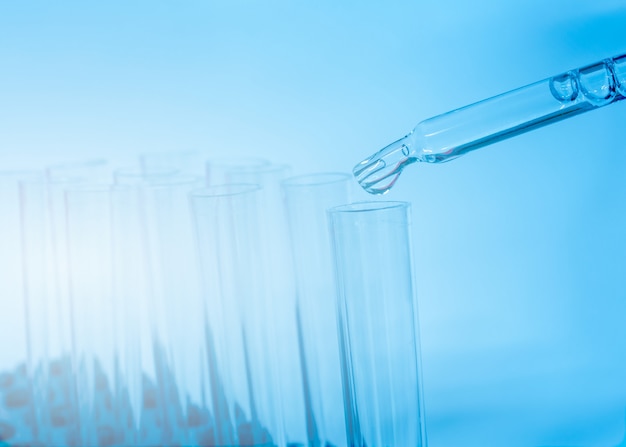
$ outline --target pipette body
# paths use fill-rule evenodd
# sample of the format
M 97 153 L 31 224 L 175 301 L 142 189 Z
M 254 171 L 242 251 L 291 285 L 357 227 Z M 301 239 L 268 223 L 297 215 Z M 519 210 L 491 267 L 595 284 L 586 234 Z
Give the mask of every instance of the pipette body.
M 416 162 L 437 163 L 449 161 L 474 150 L 529 131 L 621 100 L 626 97 L 626 54 L 573 70 L 422 121 L 406 136 L 392 143 L 356 165 L 353 172 L 361 186 L 368 192 L 374 194 L 384 194 L 392 188 L 404 168 Z

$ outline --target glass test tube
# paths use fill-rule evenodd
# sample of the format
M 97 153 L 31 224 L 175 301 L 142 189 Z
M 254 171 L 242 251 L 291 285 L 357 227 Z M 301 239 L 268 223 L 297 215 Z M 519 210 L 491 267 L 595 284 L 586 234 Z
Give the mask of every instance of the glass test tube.
M 50 165 L 45 168 L 45 176 L 49 183 L 59 183 L 66 182 L 70 180 L 78 183 L 107 184 L 111 182 L 111 167 L 109 163 L 106 159 L 97 158 L 93 159 L 81 160 L 58 164 Z
M 160 386 L 164 388 L 165 404 L 169 412 L 169 419 L 173 424 L 173 441 L 184 445 L 195 444 L 210 428 L 211 424 L 207 409 L 206 395 L 208 383 L 205 375 L 202 309 L 199 274 L 193 235 L 193 224 L 188 193 L 201 185 L 196 177 L 174 176 L 144 185 L 143 202 L 150 270 L 151 291 L 156 329 L 161 335 L 156 337 L 157 342 L 162 343 L 157 352 L 161 371 Z
M 232 174 L 240 171 L 247 172 L 269 166 L 271 163 L 267 160 L 259 158 L 243 158 L 221 159 L 209 158 L 205 164 L 205 174 L 206 184 L 210 186 L 220 185 L 232 183 L 237 183 Z
M 0 175 L 0 220 L 2 227 L 0 234 L 0 310 L 0 347 L 0 440 L 14 444 L 29 444 L 35 442 L 36 431 L 32 392 L 26 366 L 27 356 L 27 320 L 25 312 L 25 299 L 23 291 L 23 259 L 21 245 L 22 233 L 20 219 L 19 189 L 19 180 L 40 177 L 41 173 L 28 171 L 2 171 Z
M 260 263 L 265 262 L 260 256 L 259 208 L 259 189 L 258 185 L 233 184 L 199 189 L 191 194 L 201 271 L 205 309 L 208 374 L 211 384 L 211 408 L 215 422 L 215 429 L 207 445 L 222 446 L 247 445 L 284 445 L 276 439 L 280 430 L 279 404 L 276 398 L 272 369 L 273 359 L 270 347 L 268 308 L 262 285 Z
M 67 220 L 66 235 L 70 284 L 69 290 L 72 304 L 74 329 L 73 361 L 76 377 L 80 426 L 80 442 L 84 445 L 112 445 L 120 442 L 124 435 L 121 404 L 118 398 L 121 394 L 122 379 L 117 349 L 124 344 L 116 329 L 121 310 L 117 304 L 113 292 L 113 251 L 111 193 L 110 186 L 83 186 L 68 188 L 65 193 Z
M 366 202 L 336 207 L 328 211 L 335 267 L 339 312 L 342 367 L 346 405 L 346 424 L 348 432 L 348 446 L 426 446 L 423 415 L 418 320 L 414 289 L 409 230 L 409 204 L 402 202 Z
M 349 203 L 349 193 L 352 180 L 351 175 L 339 173 L 326 173 L 294 177 L 286 180 L 282 184 L 285 195 L 293 255 L 297 297 L 298 332 L 307 414 L 308 446 L 346 446 L 346 435 L 340 365 L 339 342 L 337 331 L 336 293 L 334 288 L 332 259 L 326 212 L 331 207 Z
M 130 391 L 140 387 L 142 396 L 141 403 L 137 403 L 136 395 L 129 400 L 138 424 L 138 443 L 148 445 L 170 443 L 183 436 L 177 420 L 179 416 L 179 408 L 176 404 L 168 405 L 168 398 L 176 393 L 175 382 L 172 375 L 171 365 L 166 358 L 167 334 L 162 299 L 163 294 L 157 285 L 160 262 L 155 251 L 159 238 L 155 237 L 156 217 L 147 207 L 151 186 L 169 182 L 178 175 L 174 170 L 155 170 L 147 174 L 140 168 L 124 168 L 115 171 L 114 204 L 114 237 L 118 254 L 115 269 L 117 292 L 124 297 L 125 312 L 128 316 L 127 331 L 134 333 L 139 354 L 138 376 L 128 378 L 132 383 Z
M 22 180 L 19 187 L 25 300 L 27 317 L 28 361 L 29 378 L 32 383 L 36 410 L 39 442 L 48 445 L 65 445 L 78 439 L 78 417 L 77 398 L 71 356 L 73 341 L 73 325 L 68 287 L 69 281 L 65 232 L 66 216 L 62 189 L 73 181 L 48 181 L 43 178 Z
M 209 157 L 208 151 L 202 151 L 186 150 L 184 151 L 173 151 L 153 152 L 145 153 L 140 155 L 140 162 L 141 170 L 146 174 L 167 170 L 173 170 L 180 174 L 193 176 L 201 178 L 205 176 L 205 165 L 206 161 Z
M 275 361 L 274 372 L 278 396 L 282 406 L 282 417 L 285 445 L 303 444 L 307 438 L 306 416 L 298 340 L 295 285 L 293 278 L 293 265 L 289 243 L 287 217 L 280 183 L 289 176 L 290 166 L 271 164 L 262 166 L 255 166 L 230 170 L 227 175 L 235 182 L 255 183 L 261 186 L 259 197 L 261 210 L 258 222 L 260 234 L 260 248 L 263 261 L 260 266 L 264 283 L 263 287 L 267 292 L 267 304 L 271 310 L 268 315 Z

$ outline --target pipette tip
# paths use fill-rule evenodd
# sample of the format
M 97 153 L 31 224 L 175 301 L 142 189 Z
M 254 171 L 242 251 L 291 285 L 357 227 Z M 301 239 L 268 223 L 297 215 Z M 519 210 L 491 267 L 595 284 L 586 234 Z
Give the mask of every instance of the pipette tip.
M 387 193 L 394 185 L 405 166 L 419 160 L 414 157 L 410 157 L 410 151 L 409 147 L 406 143 L 406 137 L 391 144 L 357 164 L 353 169 L 353 173 L 356 179 L 362 188 L 369 193 L 378 195 Z

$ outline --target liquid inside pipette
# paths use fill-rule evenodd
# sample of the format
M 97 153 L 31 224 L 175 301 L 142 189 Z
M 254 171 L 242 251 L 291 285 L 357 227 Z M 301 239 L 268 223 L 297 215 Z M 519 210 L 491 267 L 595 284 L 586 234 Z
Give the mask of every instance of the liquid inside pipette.
M 352 171 L 361 186 L 368 192 L 374 194 L 384 194 L 394 186 L 404 168 L 417 162 L 438 163 L 452 160 L 466 153 L 525 132 L 622 100 L 626 97 L 626 55 L 621 55 L 561 74 L 423 121 L 404 137 L 394 142 L 357 164 Z

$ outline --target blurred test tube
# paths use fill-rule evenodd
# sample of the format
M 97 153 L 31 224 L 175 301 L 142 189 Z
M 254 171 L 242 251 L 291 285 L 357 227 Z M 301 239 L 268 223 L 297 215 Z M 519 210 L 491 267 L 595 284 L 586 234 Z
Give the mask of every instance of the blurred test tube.
M 78 413 L 74 371 L 71 359 L 73 344 L 73 325 L 71 304 L 69 294 L 69 281 L 65 233 L 66 217 L 63 196 L 65 186 L 75 183 L 71 181 L 49 181 L 44 178 L 21 180 L 19 189 L 24 277 L 24 292 L 27 316 L 29 377 L 33 387 L 37 418 L 39 442 L 50 445 L 64 445 L 78 439 Z
M 269 321 L 271 310 L 262 286 L 260 264 L 265 261 L 260 255 L 259 198 L 260 191 L 258 185 L 232 184 L 198 189 L 191 194 L 201 268 L 205 307 L 208 372 L 211 383 L 211 406 L 215 420 L 215 431 L 209 445 L 221 446 L 242 445 L 284 445 L 281 436 L 280 402 L 277 398 L 273 370 L 275 364 L 271 342 Z
M 262 273 L 263 283 L 268 308 L 272 310 L 267 316 L 271 340 L 270 346 L 276 359 L 272 372 L 275 378 L 276 394 L 281 406 L 281 417 L 286 445 L 303 445 L 307 438 L 306 415 L 298 339 L 295 286 L 293 276 L 293 266 L 289 241 L 287 220 L 281 187 L 281 182 L 289 176 L 290 167 L 286 165 L 270 164 L 261 166 L 253 166 L 230 170 L 228 174 L 231 180 L 238 183 L 252 183 L 260 185 L 259 200 L 260 212 L 258 218 L 261 262 L 258 267 Z
M 19 199 L 19 181 L 40 178 L 42 173 L 30 171 L 2 171 L 0 175 L 0 220 L 1 224 L 0 239 L 0 284 L 2 292 L 0 294 L 0 347 L 0 422 L 0 440 L 15 444 L 28 444 L 35 441 L 36 431 L 32 390 L 29 382 L 26 364 L 27 355 L 27 323 L 25 301 L 23 290 L 24 281 L 23 277 L 22 234 Z
M 70 293 L 72 304 L 74 328 L 73 362 L 75 366 L 81 429 L 81 442 L 85 445 L 97 445 L 101 446 L 117 444 L 124 439 L 126 417 L 125 406 L 120 399 L 125 380 L 120 359 L 120 349 L 133 340 L 122 340 L 124 333 L 119 331 L 118 321 L 123 319 L 123 309 L 114 294 L 112 204 L 110 186 L 95 186 L 80 185 L 66 189 L 68 263 L 70 276 Z
M 346 433 L 344 419 L 344 411 L 337 326 L 336 296 L 333 279 L 332 259 L 326 212 L 331 207 L 348 203 L 352 176 L 341 173 L 323 173 L 289 178 L 282 182 L 288 216 L 296 283 L 298 326 L 302 363 L 303 382 L 307 412 L 308 446 L 346 446 Z

